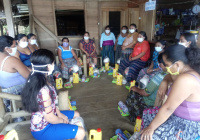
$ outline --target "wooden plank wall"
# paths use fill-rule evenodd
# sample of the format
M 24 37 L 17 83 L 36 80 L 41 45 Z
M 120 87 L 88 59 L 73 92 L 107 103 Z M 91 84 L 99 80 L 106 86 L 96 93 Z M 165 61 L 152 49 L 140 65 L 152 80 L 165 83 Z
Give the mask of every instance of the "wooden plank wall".
M 145 11 L 145 4 L 141 4 L 139 7 L 139 16 L 141 19 L 139 21 L 139 31 L 145 31 L 147 35 L 148 39 L 148 40 L 152 41 L 154 38 L 154 34 L 155 20 L 155 16 L 156 12 L 155 10 L 153 11 Z
M 55 34 L 55 27 L 53 13 L 54 12 L 52 8 L 52 0 L 32 0 L 32 7 L 33 11 L 32 11 L 34 16 L 39 20 L 51 31 Z M 57 45 L 56 41 L 47 33 L 40 27 L 36 24 L 35 23 L 35 27 L 37 31 L 39 40 L 40 40 L 40 44 L 42 48 L 45 48 L 50 50 L 54 52 Z
M 97 46 L 99 46 L 99 41 L 101 33 L 104 31 L 105 25 L 107 25 L 109 21 L 108 22 L 109 16 L 109 11 L 121 11 L 121 26 L 125 25 L 129 26 L 130 23 L 135 23 L 140 26 L 142 26 L 138 29 L 143 29 L 148 30 L 149 26 L 145 26 L 145 22 L 151 19 L 153 17 L 148 17 L 148 16 L 152 16 L 152 14 L 146 13 L 144 13 L 142 8 L 130 8 L 127 1 L 125 0 L 102 0 L 104 1 L 98 0 L 31 0 L 32 6 L 32 14 L 46 26 L 50 31 L 56 35 L 57 35 L 57 29 L 55 19 L 55 10 L 64 10 L 77 9 L 84 10 L 85 14 L 86 31 L 90 32 L 90 37 L 95 40 Z M 40 27 L 36 24 L 34 25 L 37 31 L 40 42 L 41 47 L 49 49 L 53 51 L 57 48 L 58 44 L 53 38 Z M 81 39 L 83 38 L 82 36 L 78 36 L 74 37 L 70 36 L 72 37 L 69 37 L 71 47 L 78 48 L 78 44 Z M 147 18 L 147 20 L 143 20 L 139 23 L 139 12 L 143 12 L 140 16 L 142 16 L 142 19 Z M 58 38 L 62 39 L 62 35 Z M 150 34 L 152 33 L 148 33 L 148 37 Z

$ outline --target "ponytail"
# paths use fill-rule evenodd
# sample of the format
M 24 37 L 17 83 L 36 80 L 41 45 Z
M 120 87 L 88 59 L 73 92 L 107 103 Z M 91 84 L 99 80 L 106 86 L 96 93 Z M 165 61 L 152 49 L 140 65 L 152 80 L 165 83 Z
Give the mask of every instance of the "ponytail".
M 188 60 L 188 65 L 194 70 L 200 74 L 200 49 L 199 48 L 195 48 L 191 47 L 193 48 L 187 48 L 185 52 L 185 54 Z

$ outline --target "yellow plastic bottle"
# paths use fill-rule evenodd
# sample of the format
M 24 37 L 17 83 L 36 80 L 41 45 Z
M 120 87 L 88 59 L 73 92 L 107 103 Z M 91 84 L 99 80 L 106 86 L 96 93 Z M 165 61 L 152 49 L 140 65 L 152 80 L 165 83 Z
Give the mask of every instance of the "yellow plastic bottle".
M 115 68 L 118 72 L 119 66 L 119 64 L 115 64 Z
M 109 69 L 109 62 L 107 63 L 105 63 L 105 70 L 108 71 Z
M 60 89 L 63 88 L 63 83 L 62 78 L 58 78 L 57 80 L 56 78 L 56 89 Z
M 73 73 L 73 83 L 79 83 L 79 77 L 78 73 Z
M 15 131 L 14 129 L 10 131 L 5 135 L 4 140 L 15 140 L 13 139 L 18 140 L 19 140 L 18 136 L 18 132 L 17 134 L 16 129 Z
M 136 123 L 134 129 L 134 134 L 136 132 L 140 132 L 141 128 L 141 125 L 142 121 L 141 117 L 138 116 L 136 120 Z
M 94 73 L 93 67 L 91 65 L 89 68 L 89 76 L 92 76 Z
M 114 67 L 113 72 L 113 76 L 114 78 L 117 77 L 118 72 L 117 71 Z
M 130 85 L 130 89 L 131 91 L 131 87 L 135 86 L 136 81 L 134 79 L 133 81 L 131 81 Z
M 102 140 L 102 133 L 101 128 L 96 129 L 98 130 L 92 129 L 90 131 L 89 136 L 89 140 Z
M 122 84 L 122 75 L 118 74 L 117 75 L 117 80 L 116 84 L 121 86 Z

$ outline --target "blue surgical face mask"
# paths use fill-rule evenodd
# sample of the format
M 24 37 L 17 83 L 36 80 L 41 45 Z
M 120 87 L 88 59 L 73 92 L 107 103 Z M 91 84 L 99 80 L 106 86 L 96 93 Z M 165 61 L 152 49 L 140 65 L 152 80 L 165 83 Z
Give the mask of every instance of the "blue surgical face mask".
M 67 47 L 69 43 L 67 42 L 63 42 L 63 46 L 66 47 Z

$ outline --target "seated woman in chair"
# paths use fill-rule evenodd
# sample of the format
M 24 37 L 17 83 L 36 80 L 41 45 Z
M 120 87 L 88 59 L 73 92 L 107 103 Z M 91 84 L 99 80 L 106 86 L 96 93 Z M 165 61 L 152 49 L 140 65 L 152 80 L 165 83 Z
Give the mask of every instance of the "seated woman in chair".
M 0 36 L 0 85 L 2 92 L 18 95 L 20 95 L 23 88 L 30 72 L 29 71 L 25 65 L 18 59 L 16 57 L 12 57 L 16 54 L 17 49 L 15 39 L 9 36 Z M 6 111 L 10 112 L 11 111 L 10 102 L 9 100 L 4 99 L 4 103 L 6 107 Z
M 138 37 L 138 42 L 136 44 L 132 53 L 129 57 L 129 59 L 124 60 L 120 61 L 120 64 L 118 72 L 121 74 L 124 74 L 125 69 L 128 67 L 129 67 L 128 76 L 126 78 L 127 82 L 129 82 L 133 80 L 136 80 L 140 70 L 146 66 L 147 62 L 150 57 L 150 47 L 148 42 L 147 39 L 146 33 L 144 31 L 140 31 Z
M 129 109 L 131 117 L 131 121 L 135 121 L 136 117 L 138 116 L 142 116 L 142 113 L 145 108 L 154 106 L 158 89 L 160 84 L 167 73 L 166 72 L 165 64 L 164 63 L 162 58 L 162 54 L 161 53 L 158 57 L 158 60 L 159 66 L 161 69 L 161 71 L 154 76 L 147 85 L 145 89 L 141 89 L 135 86 L 131 88 L 131 92 L 132 91 L 135 93 L 131 93 L 131 102 L 129 97 L 127 100 L 127 105 L 128 105 L 130 109 Z
M 94 63 L 97 65 L 97 59 L 96 46 L 93 40 L 88 37 L 90 37 L 89 32 L 85 32 L 84 35 L 84 39 L 81 40 L 79 44 L 79 48 L 86 54 L 87 60 L 87 64 L 91 63 L 90 62 L 90 58 L 93 58 Z
M 34 51 L 39 49 L 36 38 L 36 35 L 32 33 L 30 33 L 27 35 L 28 41 L 28 46 L 31 50 L 33 53 Z
M 143 121 L 144 127 L 141 138 L 142 140 L 151 139 L 161 140 L 162 139 L 172 140 L 175 139 L 190 140 L 194 140 L 199 137 L 200 115 L 200 68 L 199 70 L 200 62 L 200 49 L 196 47 L 197 48 L 187 48 L 181 45 L 176 45 L 166 48 L 163 54 L 163 59 L 166 65 L 167 72 L 171 75 L 171 80 L 168 76 L 168 80 L 164 79 L 160 87 L 165 89 L 163 93 L 167 93 L 168 97 L 165 103 L 161 107 L 156 115 L 151 112 L 146 112 L 148 113 L 143 114 Z M 171 85 L 170 89 L 166 92 L 169 85 Z
M 139 82 L 141 78 L 143 78 L 144 75 L 148 75 L 149 76 L 149 80 L 150 79 L 158 73 L 160 73 L 160 71 L 163 71 L 159 68 L 158 59 L 159 53 L 160 55 L 163 51 L 164 53 L 164 49 L 166 45 L 166 42 L 162 40 L 158 40 L 155 45 L 155 52 L 154 50 L 152 61 L 150 66 L 146 68 L 140 70 L 139 74 L 137 78 L 137 82 Z
M 84 128 L 69 124 L 69 120 L 80 116 L 77 111 L 59 111 L 55 104 L 56 97 L 57 95 L 54 82 L 50 75 L 51 75 L 54 69 L 54 63 L 55 59 L 53 53 L 50 51 L 45 49 L 41 49 L 34 52 L 31 57 L 32 68 L 32 72 L 29 76 L 29 78 L 22 92 L 22 102 L 25 110 L 32 113 L 31 122 L 31 132 L 34 138 L 38 140 L 59 140 L 70 139 L 83 140 L 84 136 L 85 136 L 85 132 Z
M 79 74 L 82 74 L 82 70 L 80 66 L 81 66 L 81 65 L 75 52 L 71 46 L 69 46 L 69 39 L 65 37 L 62 40 L 62 45 L 58 47 L 58 55 L 60 62 L 60 64 L 59 64 L 61 68 L 62 74 L 64 79 L 69 80 L 70 76 L 70 72 L 72 71 L 72 67 L 75 65 L 78 65 L 79 67 Z
M 28 67 L 31 67 L 30 58 L 32 54 L 35 50 L 33 48 L 29 48 L 28 45 L 28 40 L 26 35 L 24 34 L 21 34 L 17 35 L 17 45 L 18 43 L 17 48 L 18 52 L 14 55 L 18 58 L 20 58 L 20 59 L 24 64 L 25 65 Z

